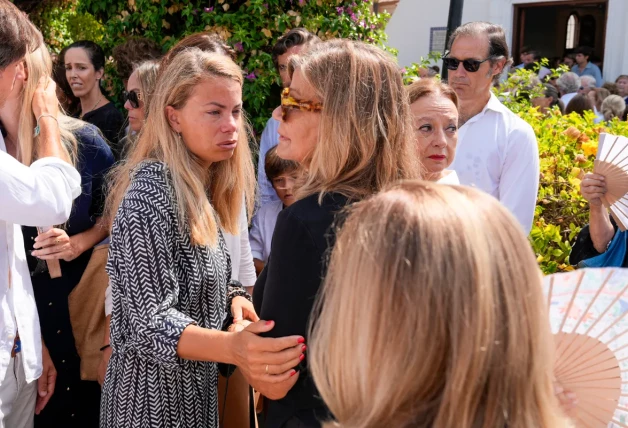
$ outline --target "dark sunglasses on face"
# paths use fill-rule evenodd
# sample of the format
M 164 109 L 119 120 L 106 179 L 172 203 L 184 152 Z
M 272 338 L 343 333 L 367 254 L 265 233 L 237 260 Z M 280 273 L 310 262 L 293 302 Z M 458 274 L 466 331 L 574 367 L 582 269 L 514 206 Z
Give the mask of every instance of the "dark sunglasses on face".
M 136 109 L 140 107 L 140 102 L 142 99 L 141 92 L 136 90 L 131 90 L 133 91 L 125 91 L 124 94 L 124 102 L 129 101 L 130 104 L 132 108 Z
M 469 72 L 473 73 L 478 71 L 482 63 L 488 61 L 491 57 L 485 59 L 481 61 L 473 59 L 469 59 L 461 60 L 455 58 L 449 57 L 444 57 L 443 60 L 443 65 L 449 70 L 454 71 L 458 69 L 460 63 L 462 63 L 465 70 Z
M 314 112 L 320 112 L 323 108 L 321 103 L 319 103 L 308 101 L 298 100 L 290 96 L 290 88 L 284 88 L 281 94 L 281 104 L 282 120 L 286 121 L 290 110 L 294 110 Z

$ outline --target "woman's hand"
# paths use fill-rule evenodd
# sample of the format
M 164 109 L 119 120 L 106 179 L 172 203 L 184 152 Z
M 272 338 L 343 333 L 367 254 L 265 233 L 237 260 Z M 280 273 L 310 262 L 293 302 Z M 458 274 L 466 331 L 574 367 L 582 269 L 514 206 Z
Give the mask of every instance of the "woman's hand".
M 34 251 L 30 254 L 42 260 L 61 259 L 67 262 L 71 261 L 78 257 L 83 251 L 80 247 L 78 240 L 73 237 L 69 237 L 66 231 L 57 228 L 53 228 L 35 238 Z
M 232 299 L 231 310 L 232 315 L 234 324 L 246 319 L 252 322 L 256 322 L 259 321 L 259 318 L 255 311 L 253 304 L 249 300 L 241 296 L 237 296 Z
M 257 335 L 269 331 L 275 326 L 273 321 L 259 321 L 251 324 L 242 331 L 235 334 L 234 342 L 234 352 L 237 365 L 249 383 L 264 395 L 272 399 L 282 398 L 292 387 L 298 378 L 298 372 L 294 369 L 304 358 L 305 349 L 304 338 L 300 336 L 291 336 L 280 338 L 264 338 Z
M 565 391 L 563 387 L 559 383 L 554 383 L 555 394 L 559 401 L 560 406 L 563 411 L 567 416 L 572 417 L 575 408 L 578 403 L 577 399 L 576 394 L 570 391 Z
M 602 206 L 601 197 L 605 195 L 607 191 L 607 188 L 604 176 L 598 174 L 588 173 L 581 182 L 581 193 L 584 198 L 588 201 L 591 206 Z

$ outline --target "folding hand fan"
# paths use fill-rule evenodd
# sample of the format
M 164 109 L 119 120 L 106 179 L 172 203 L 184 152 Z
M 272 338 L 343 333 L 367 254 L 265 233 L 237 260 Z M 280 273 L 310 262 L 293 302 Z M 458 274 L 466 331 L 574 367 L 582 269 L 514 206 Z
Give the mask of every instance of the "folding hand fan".
M 625 137 L 602 133 L 599 140 L 597 156 L 594 165 L 594 173 L 602 175 L 606 178 L 607 190 L 606 194 L 602 199 L 603 204 L 610 210 L 620 229 L 624 232 L 628 227 L 628 138 Z
M 573 418 L 576 427 L 598 428 L 603 427 L 628 427 L 628 333 L 628 269 L 614 268 L 585 269 L 551 275 L 545 278 L 544 287 L 548 303 L 550 323 L 556 344 L 555 379 L 565 390 L 575 392 L 578 401 Z

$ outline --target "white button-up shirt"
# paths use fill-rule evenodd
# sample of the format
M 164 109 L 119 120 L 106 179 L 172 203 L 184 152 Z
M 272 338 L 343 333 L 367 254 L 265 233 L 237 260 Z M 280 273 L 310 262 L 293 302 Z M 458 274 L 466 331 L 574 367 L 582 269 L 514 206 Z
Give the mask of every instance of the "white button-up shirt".
M 528 235 L 531 231 L 536 203 L 539 181 L 539 156 L 536 138 L 532 127 L 502 104 L 492 93 L 491 98 L 481 113 L 468 120 L 459 130 L 455 159 L 451 167 L 456 171 L 461 184 L 479 188 L 494 196 L 514 214 Z
M 71 212 L 72 202 L 81 192 L 81 179 L 79 173 L 70 165 L 56 158 L 44 158 L 35 162 L 28 168 L 7 153 L 4 141 L 0 134 L 0 379 L 3 379 L 10 362 L 12 348 L 18 330 L 22 346 L 22 355 L 26 381 L 30 382 L 40 377 L 42 372 L 42 348 L 39 321 L 28 266 L 26 260 L 24 244 L 20 225 L 31 226 L 48 226 L 62 224 L 67 220 Z

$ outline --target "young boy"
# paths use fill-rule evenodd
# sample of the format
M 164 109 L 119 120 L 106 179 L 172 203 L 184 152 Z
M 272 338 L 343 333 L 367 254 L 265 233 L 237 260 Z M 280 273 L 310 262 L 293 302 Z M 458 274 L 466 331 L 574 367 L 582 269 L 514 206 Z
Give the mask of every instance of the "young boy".
M 270 252 L 272 237 L 279 212 L 283 209 L 293 204 L 296 200 L 294 195 L 295 185 L 299 175 L 299 166 L 296 162 L 280 159 L 276 153 L 276 147 L 274 147 L 267 152 L 265 162 L 265 172 L 267 177 L 278 197 L 280 201 L 273 201 L 265 203 L 257 212 L 252 221 L 252 227 L 249 236 L 252 254 L 256 271 L 259 276 L 268 260 Z

